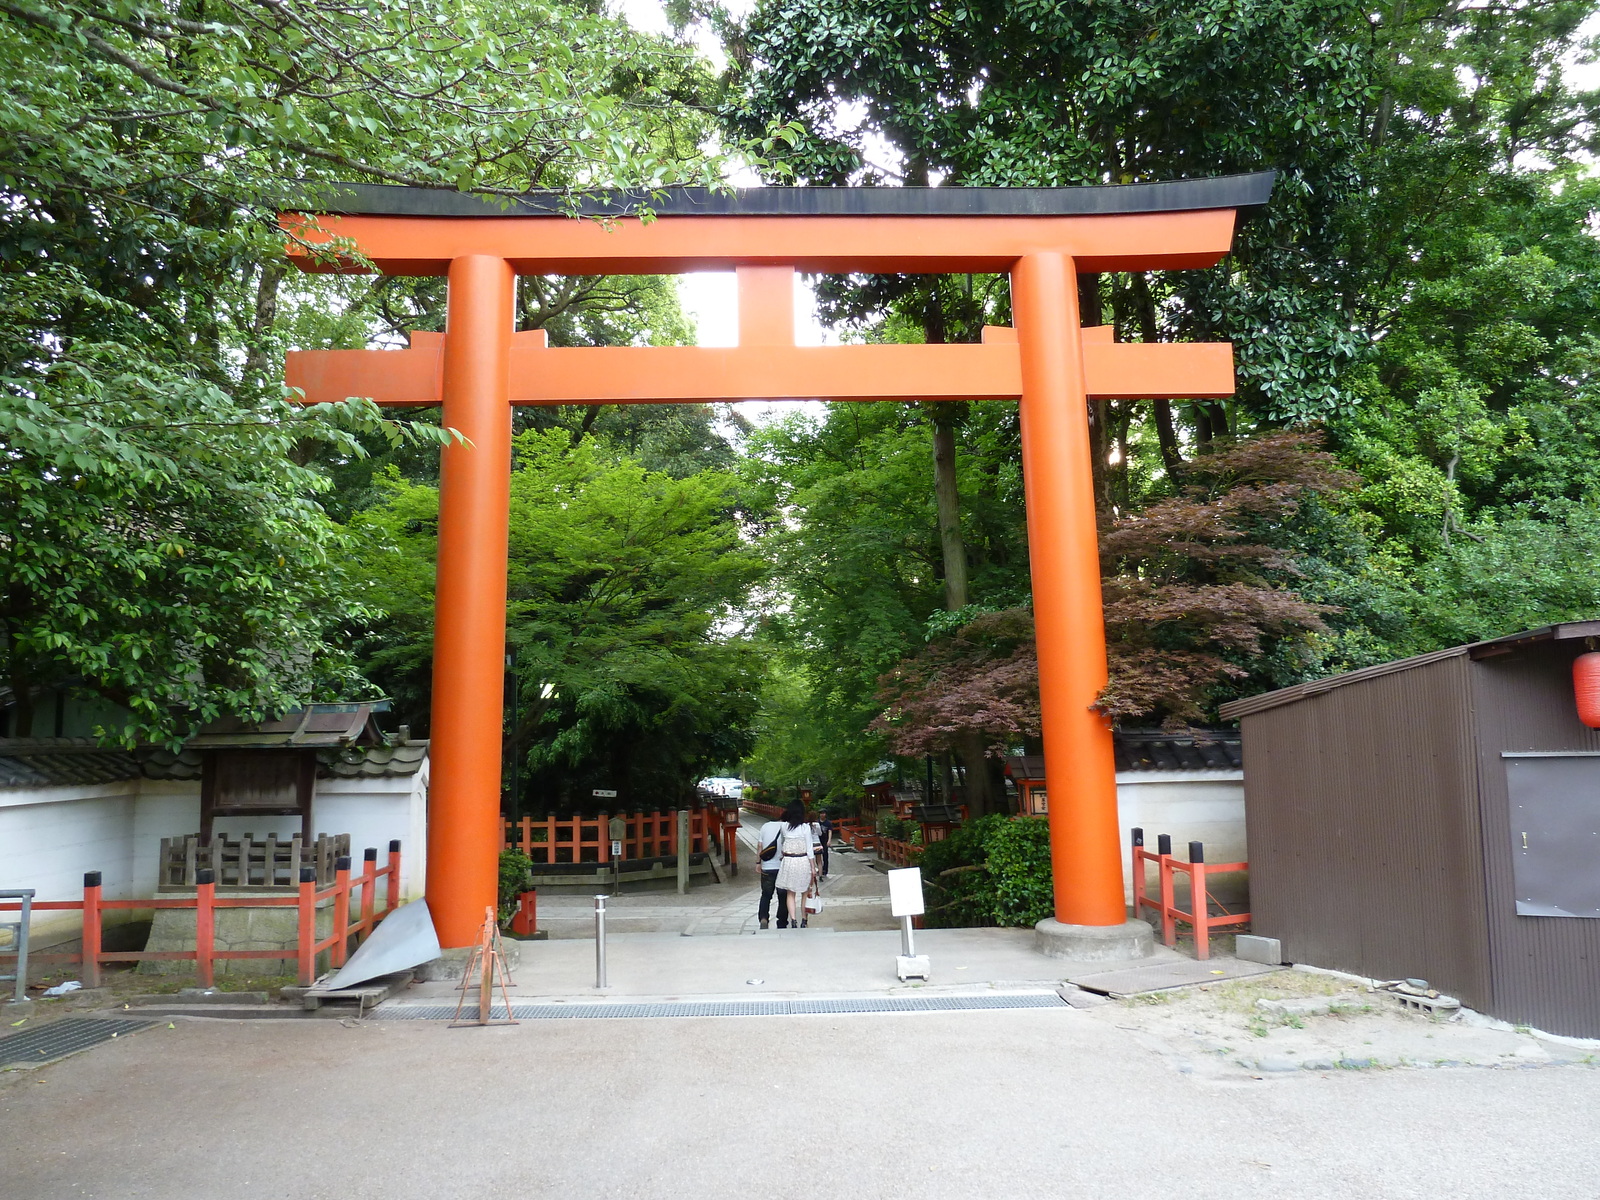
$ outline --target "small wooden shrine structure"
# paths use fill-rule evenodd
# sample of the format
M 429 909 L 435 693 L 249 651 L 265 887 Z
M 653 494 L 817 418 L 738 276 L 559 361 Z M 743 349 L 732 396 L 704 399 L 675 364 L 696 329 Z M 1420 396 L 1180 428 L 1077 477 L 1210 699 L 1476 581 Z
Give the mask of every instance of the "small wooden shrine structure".
M 381 702 L 315 703 L 266 721 L 246 722 L 231 716 L 212 723 L 186 744 L 202 758 L 199 847 L 211 847 L 216 816 L 300 816 L 300 843 L 309 849 L 314 843 L 314 802 L 319 749 L 385 745 L 385 741 L 373 718 Z

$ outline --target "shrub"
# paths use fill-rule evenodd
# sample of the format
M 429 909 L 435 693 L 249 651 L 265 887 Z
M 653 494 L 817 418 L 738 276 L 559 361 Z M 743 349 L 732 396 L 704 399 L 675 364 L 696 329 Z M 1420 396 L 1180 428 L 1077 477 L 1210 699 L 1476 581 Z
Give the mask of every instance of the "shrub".
M 931 927 L 988 926 L 1030 926 L 1053 914 L 1052 883 L 1047 820 L 1040 818 L 1014 818 L 992 814 L 963 824 L 946 839 L 926 846 L 920 862 L 930 905 L 924 922 Z
M 920 825 L 915 822 L 898 817 L 891 810 L 881 810 L 876 817 L 876 830 L 879 835 L 896 841 L 911 842 L 918 839 L 920 835 Z
M 528 883 L 534 863 L 530 856 L 518 850 L 502 850 L 499 856 L 498 887 L 498 916 L 503 925 L 510 919 L 517 907 L 519 895 L 528 888 Z

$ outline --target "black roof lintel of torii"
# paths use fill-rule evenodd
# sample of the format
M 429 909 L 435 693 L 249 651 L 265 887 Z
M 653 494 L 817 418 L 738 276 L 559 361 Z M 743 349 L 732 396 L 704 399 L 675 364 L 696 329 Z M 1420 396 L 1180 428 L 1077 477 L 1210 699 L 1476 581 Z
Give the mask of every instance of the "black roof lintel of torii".
M 327 185 L 308 192 L 302 211 L 332 215 L 460 218 L 465 217 L 627 217 L 646 211 L 656 216 L 1018 217 L 1133 214 L 1225 209 L 1247 211 L 1263 207 L 1270 198 L 1277 172 L 1268 170 L 1245 174 L 1147 183 L 1054 187 L 770 187 L 714 189 L 696 187 L 580 192 L 544 191 L 511 196 L 401 186 L 352 183 Z

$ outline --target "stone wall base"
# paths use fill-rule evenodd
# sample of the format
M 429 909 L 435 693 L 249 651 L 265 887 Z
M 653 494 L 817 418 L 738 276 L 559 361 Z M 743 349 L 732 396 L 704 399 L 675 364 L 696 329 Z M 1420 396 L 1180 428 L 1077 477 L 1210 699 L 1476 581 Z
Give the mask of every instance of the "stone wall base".
M 284 950 L 285 958 L 214 959 L 214 973 L 219 976 L 253 976 L 294 975 L 298 972 L 297 909 L 292 906 L 214 908 L 215 950 Z M 146 951 L 194 951 L 196 944 L 196 914 L 194 909 L 156 909 Z M 193 975 L 196 964 L 184 960 L 144 961 L 137 963 L 136 973 L 144 975 Z M 317 941 L 326 938 L 333 930 L 333 902 L 331 898 L 317 905 L 315 924 Z M 331 967 L 329 950 L 317 955 L 316 970 L 319 975 Z M 250 893 L 225 893 L 219 890 L 218 896 L 236 897 Z

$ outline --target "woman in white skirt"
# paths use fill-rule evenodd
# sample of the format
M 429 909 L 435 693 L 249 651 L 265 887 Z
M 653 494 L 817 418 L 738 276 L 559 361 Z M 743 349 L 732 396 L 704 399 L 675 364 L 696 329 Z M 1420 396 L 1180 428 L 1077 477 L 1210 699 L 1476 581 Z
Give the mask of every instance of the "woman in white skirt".
M 786 808 L 783 817 L 783 827 L 778 838 L 781 860 L 774 888 L 786 893 L 791 926 L 808 924 L 803 899 L 813 886 L 815 871 L 814 854 L 816 842 L 811 827 L 807 822 L 803 803 L 797 800 Z

